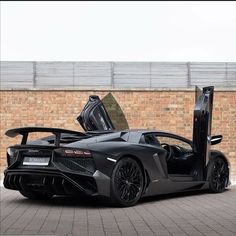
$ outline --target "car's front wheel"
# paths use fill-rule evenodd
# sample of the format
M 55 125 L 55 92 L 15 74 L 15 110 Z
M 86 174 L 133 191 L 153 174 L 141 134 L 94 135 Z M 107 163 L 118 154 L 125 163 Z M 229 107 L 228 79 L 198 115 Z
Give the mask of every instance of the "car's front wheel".
M 128 158 L 123 158 L 119 160 L 115 167 L 114 167 L 111 180 L 111 201 L 114 205 L 119 206 L 126 207 L 135 205 L 137 203 L 141 196 L 143 191 L 144 179 L 141 167 L 140 166 L 134 158 L 126 157 Z
M 52 198 L 53 194 L 49 193 L 42 193 L 44 192 L 40 193 L 42 192 L 30 191 L 31 192 L 20 191 L 21 194 L 25 197 L 32 200 L 48 200 Z
M 211 192 L 220 193 L 224 191 L 227 186 L 228 182 L 229 174 L 228 166 L 226 162 L 221 158 L 220 157 L 216 157 L 210 164 L 209 169 L 209 188 Z

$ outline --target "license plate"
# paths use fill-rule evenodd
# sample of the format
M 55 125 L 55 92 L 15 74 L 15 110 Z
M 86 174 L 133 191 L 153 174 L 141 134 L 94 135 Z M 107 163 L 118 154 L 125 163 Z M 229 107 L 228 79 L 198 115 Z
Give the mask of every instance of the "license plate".
M 23 164 L 24 165 L 28 165 L 43 166 L 47 166 L 49 163 L 50 157 L 24 157 Z

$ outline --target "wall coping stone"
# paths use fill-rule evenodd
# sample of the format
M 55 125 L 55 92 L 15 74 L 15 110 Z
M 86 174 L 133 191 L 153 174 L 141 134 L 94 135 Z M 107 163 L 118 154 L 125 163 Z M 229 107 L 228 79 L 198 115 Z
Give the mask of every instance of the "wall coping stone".
M 170 91 L 181 92 L 185 91 L 187 92 L 191 92 L 195 91 L 195 88 L 128 88 L 130 89 L 124 88 L 88 88 L 74 87 L 72 88 L 68 87 L 65 87 L 61 88 L 32 88 L 28 89 L 24 88 L 0 88 L 0 91 L 109 91 L 116 92 L 114 91 L 129 92 L 146 92 L 165 91 Z M 236 88 L 224 88 L 216 87 L 215 90 L 217 92 L 236 92 Z

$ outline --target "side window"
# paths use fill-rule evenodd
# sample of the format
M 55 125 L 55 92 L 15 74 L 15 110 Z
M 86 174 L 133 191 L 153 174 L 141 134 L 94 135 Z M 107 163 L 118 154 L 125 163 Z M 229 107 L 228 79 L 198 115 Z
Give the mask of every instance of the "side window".
M 181 140 L 169 137 L 157 136 L 155 136 L 156 138 L 159 142 L 161 144 L 165 143 L 171 145 L 176 145 L 186 149 L 192 149 L 191 145 Z
M 151 145 L 160 146 L 160 144 L 158 140 L 153 134 L 145 134 L 144 136 L 143 134 L 140 140 L 140 143 L 143 143 Z

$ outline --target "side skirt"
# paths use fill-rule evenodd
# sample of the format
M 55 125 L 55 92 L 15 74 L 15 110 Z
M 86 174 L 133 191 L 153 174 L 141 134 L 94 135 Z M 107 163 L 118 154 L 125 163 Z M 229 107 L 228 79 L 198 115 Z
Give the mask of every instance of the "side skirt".
M 164 180 L 163 178 L 163 180 L 159 180 L 154 182 L 151 182 L 148 187 L 143 196 L 151 196 L 163 194 L 174 193 L 180 192 L 189 191 L 199 190 L 208 189 L 209 185 L 207 181 L 173 181 L 169 179 Z

